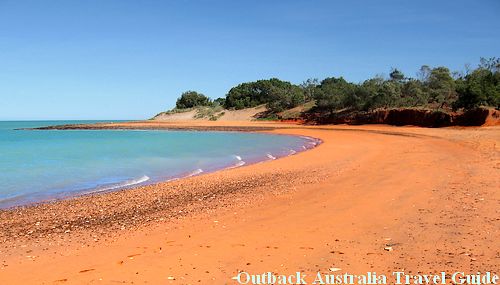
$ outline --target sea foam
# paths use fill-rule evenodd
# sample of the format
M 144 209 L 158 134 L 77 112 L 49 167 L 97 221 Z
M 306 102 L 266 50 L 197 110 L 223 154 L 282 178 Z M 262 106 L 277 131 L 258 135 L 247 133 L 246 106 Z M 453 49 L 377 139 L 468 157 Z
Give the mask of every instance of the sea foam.
M 190 177 L 198 175 L 204 172 L 200 167 L 199 169 L 197 169 L 193 171 L 186 176 L 184 177 Z
M 123 188 L 140 184 L 149 180 L 151 179 L 147 175 L 143 175 L 142 177 L 135 179 L 128 180 L 114 184 L 99 187 L 91 191 L 87 192 L 84 193 L 86 194 L 90 194 L 94 193 L 108 191 Z
M 274 160 L 277 158 L 269 153 L 266 154 L 266 155 L 269 159 Z

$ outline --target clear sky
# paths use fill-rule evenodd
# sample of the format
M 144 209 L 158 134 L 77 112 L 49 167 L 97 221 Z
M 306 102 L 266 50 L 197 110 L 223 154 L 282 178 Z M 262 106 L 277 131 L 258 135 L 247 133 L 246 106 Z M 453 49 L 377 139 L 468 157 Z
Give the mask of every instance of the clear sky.
M 447 66 L 454 70 L 462 70 L 465 63 L 476 64 L 480 57 L 500 57 L 500 0 L 478 0 L 360 1 L 274 1 L 270 0 L 238 1 L 173 0 L 169 1 L 87 0 L 54 0 L 48 1 L 0 0 L 0 120 L 31 119 L 143 119 L 174 106 L 175 100 L 184 90 L 196 90 L 214 98 L 223 97 L 232 86 L 242 82 L 274 77 L 300 84 L 305 79 L 338 76 L 357 82 L 378 74 L 390 72 L 391 67 L 397 67 L 409 76 L 414 76 L 420 65 Z

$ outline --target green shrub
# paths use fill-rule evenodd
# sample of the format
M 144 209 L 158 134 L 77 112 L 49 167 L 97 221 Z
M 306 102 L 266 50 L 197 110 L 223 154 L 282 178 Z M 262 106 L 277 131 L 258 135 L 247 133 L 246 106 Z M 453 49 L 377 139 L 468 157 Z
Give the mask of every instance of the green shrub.
M 202 94 L 195 91 L 187 91 L 183 93 L 182 93 L 180 97 L 177 99 L 176 103 L 176 107 L 177 109 L 181 109 L 192 108 L 198 106 L 208 106 L 212 104 L 210 99 L 206 96 Z

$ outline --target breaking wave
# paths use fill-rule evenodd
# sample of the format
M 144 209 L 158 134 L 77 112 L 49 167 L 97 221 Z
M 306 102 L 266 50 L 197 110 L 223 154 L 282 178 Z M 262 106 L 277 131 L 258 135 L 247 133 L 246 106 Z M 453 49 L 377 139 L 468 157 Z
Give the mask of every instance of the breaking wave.
M 85 192 L 85 194 L 89 194 L 106 191 L 115 190 L 115 189 L 127 187 L 143 183 L 151 179 L 147 175 L 143 175 L 142 177 L 135 179 L 128 180 L 118 183 L 99 187 L 91 191 Z
M 234 158 L 239 162 L 237 162 L 233 165 L 228 167 L 227 169 L 230 169 L 240 167 L 246 164 L 246 162 L 242 160 L 241 156 L 237 155 L 234 155 Z
M 274 160 L 277 158 L 269 153 L 266 154 L 266 155 L 269 159 Z
M 184 177 L 190 177 L 198 175 L 204 172 L 200 167 L 199 169 L 197 169 L 193 171 L 186 176 Z

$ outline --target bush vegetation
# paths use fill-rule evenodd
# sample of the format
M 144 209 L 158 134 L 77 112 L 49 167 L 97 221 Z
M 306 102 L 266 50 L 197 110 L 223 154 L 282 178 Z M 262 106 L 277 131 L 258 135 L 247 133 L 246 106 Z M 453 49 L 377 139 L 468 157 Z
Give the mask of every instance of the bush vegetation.
M 500 58 L 481 58 L 479 65 L 473 70 L 466 66 L 465 72 L 452 72 L 446 67 L 430 67 L 426 65 L 422 66 L 415 77 L 408 77 L 401 71 L 397 69 L 392 69 L 388 77 L 376 76 L 359 83 L 350 82 L 341 77 L 329 77 L 320 81 L 316 79 L 309 79 L 298 85 L 275 78 L 242 83 L 230 89 L 224 98 L 218 98 L 213 101 L 204 95 L 193 91 L 184 92 L 175 104 L 177 109 L 193 108 L 199 106 L 221 106 L 227 109 L 241 109 L 258 106 L 263 104 L 267 105 L 269 117 L 276 117 L 276 114 L 308 102 L 316 102 L 312 111 L 332 113 L 340 110 L 345 111 L 368 111 L 380 108 L 416 107 L 437 110 L 467 110 L 482 106 L 491 106 L 500 109 Z
M 252 82 L 243 83 L 230 89 L 225 99 L 224 106 L 229 109 L 231 108 L 238 109 L 253 107 L 260 105 L 265 104 L 270 111 L 274 113 L 292 108 L 304 102 L 304 94 L 302 89 L 298 86 L 294 85 L 289 82 L 280 80 L 276 78 L 272 78 L 268 80 L 260 80 Z
M 195 91 L 187 91 L 183 93 L 182 93 L 180 97 L 177 99 L 176 104 L 176 108 L 178 109 L 182 109 L 191 108 L 199 106 L 210 106 L 212 103 L 210 99 L 206 96 L 202 94 Z
M 351 110 L 367 111 L 379 108 L 418 107 L 430 108 L 435 110 L 442 109 L 456 110 L 461 109 L 467 110 L 482 106 L 500 107 L 500 59 L 494 58 L 486 59 L 482 58 L 478 67 L 474 70 L 463 73 L 456 72 L 452 73 L 448 68 L 444 67 L 431 68 L 425 65 L 420 68 L 417 78 L 406 77 L 399 69 L 393 69 L 387 79 L 380 76 L 366 80 L 358 84 L 348 82 L 341 77 L 337 78 L 327 78 L 320 82 L 313 88 L 307 84 L 308 88 L 313 90 L 312 96 L 316 101 L 316 111 L 334 111 L 346 109 Z
M 196 119 L 208 119 L 212 121 L 215 121 L 224 114 L 223 110 L 224 110 L 222 106 L 218 105 L 214 105 L 212 106 L 208 106 L 198 107 L 196 111 L 196 113 L 194 117 Z

